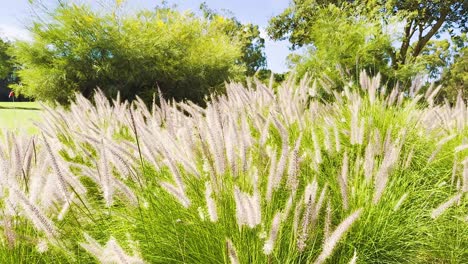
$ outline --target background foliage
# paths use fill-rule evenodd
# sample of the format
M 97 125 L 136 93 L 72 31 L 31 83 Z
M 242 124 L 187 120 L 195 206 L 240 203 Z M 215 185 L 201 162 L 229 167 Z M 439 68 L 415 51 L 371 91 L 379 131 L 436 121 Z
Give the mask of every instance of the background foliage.
M 8 100 L 8 96 L 10 91 L 7 87 L 11 84 L 15 83 L 17 81 L 17 77 L 16 77 L 14 64 L 8 51 L 10 49 L 11 43 L 0 38 L 0 101 Z
M 446 1 L 397 0 L 389 1 L 340 1 L 318 0 L 295 0 L 282 13 L 272 18 L 268 30 L 269 35 L 274 39 L 287 39 L 292 43 L 292 48 L 307 47 L 307 51 L 300 55 L 290 56 L 291 67 L 300 78 L 307 73 L 315 76 L 325 74 L 339 86 L 344 86 L 340 81 L 357 80 L 360 71 L 364 69 L 370 72 L 381 72 L 384 81 L 392 86 L 398 82 L 408 85 L 417 75 L 427 75 L 432 81 L 440 79 L 452 101 L 460 90 L 460 85 L 454 87 L 452 78 L 458 78 L 448 74 L 441 78 L 444 70 L 451 67 L 454 61 L 460 54 L 457 50 L 467 45 L 466 38 L 462 40 L 467 28 L 468 6 L 466 2 L 454 0 Z
M 253 77 L 268 83 L 272 74 L 273 85 L 277 86 L 289 74 L 293 74 L 298 81 L 306 75 L 326 79 L 333 89 L 341 89 L 350 82 L 357 83 L 359 74 L 363 70 L 372 74 L 380 73 L 383 81 L 389 88 L 397 84 L 401 87 L 409 87 L 412 80 L 419 76 L 427 83 L 425 90 L 432 81 L 443 86 L 439 99 L 454 102 L 458 93 L 467 98 L 466 74 L 467 20 L 468 14 L 466 1 L 447 0 L 443 1 L 400 0 L 384 1 L 367 0 L 363 1 L 295 0 L 280 14 L 271 18 L 267 32 L 273 40 L 290 40 L 292 50 L 302 48 L 301 52 L 293 52 L 288 58 L 290 73 L 274 73 L 266 67 L 265 41 L 260 35 L 261 27 L 250 23 L 242 24 L 232 13 L 210 9 L 206 3 L 201 4 L 199 12 L 178 12 L 176 6 L 169 6 L 166 2 L 152 10 L 142 11 L 136 14 L 128 14 L 123 1 L 107 1 L 107 12 L 92 10 L 85 6 L 74 5 L 66 1 L 58 1 L 58 9 L 49 10 L 34 18 L 35 22 L 31 29 L 34 40 L 30 42 L 16 42 L 0 59 L 3 73 L 8 66 L 18 70 L 19 80 L 15 74 L 10 74 L 9 82 L 3 81 L 18 92 L 34 98 L 65 103 L 78 90 L 89 98 L 93 89 L 99 87 L 109 96 L 115 96 L 119 91 L 124 98 L 131 99 L 138 95 L 148 102 L 152 100 L 154 93 L 160 89 L 165 97 L 180 100 L 188 99 L 203 105 L 203 98 L 211 92 L 222 93 L 225 80 L 244 81 Z M 1 46 L 0 50 L 6 50 L 9 43 Z M 39 6 L 41 1 L 29 1 Z
M 74 92 L 82 92 L 87 98 L 95 88 L 99 87 L 109 96 L 115 96 L 119 90 L 124 99 L 133 99 L 137 94 L 149 102 L 158 88 L 165 97 L 179 100 L 188 99 L 200 104 L 208 93 L 222 89 L 226 80 L 241 80 L 245 74 L 249 75 L 265 65 L 262 40 L 258 38 L 258 27 L 250 25 L 244 26 L 231 18 L 226 18 L 220 15 L 213 15 L 209 19 L 197 17 L 194 13 L 181 13 L 167 7 L 159 7 L 152 11 L 142 11 L 135 15 L 120 14 L 117 5 L 114 11 L 104 14 L 96 12 L 85 6 L 71 4 L 59 6 L 46 20 L 37 20 L 31 30 L 34 38 L 33 42 L 17 42 L 12 53 L 20 67 L 18 74 L 23 82 L 14 89 L 28 96 L 43 100 L 56 100 L 61 103 L 66 103 Z

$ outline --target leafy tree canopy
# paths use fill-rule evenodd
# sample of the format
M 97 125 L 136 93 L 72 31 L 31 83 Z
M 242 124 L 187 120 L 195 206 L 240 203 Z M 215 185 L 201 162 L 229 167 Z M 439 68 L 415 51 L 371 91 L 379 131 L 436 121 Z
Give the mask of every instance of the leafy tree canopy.
M 181 13 L 171 8 L 159 7 L 152 11 L 146 10 L 134 15 L 127 15 L 119 12 L 120 2 L 113 11 L 104 14 L 95 12 L 86 6 L 71 4 L 63 4 L 53 11 L 47 19 L 37 19 L 32 28 L 33 42 L 18 42 L 12 52 L 20 67 L 18 72 L 23 84 L 13 87 L 28 96 L 44 100 L 56 100 L 64 104 L 74 92 L 79 91 L 88 97 L 97 86 L 103 89 L 107 95 L 114 96 L 119 91 L 124 99 L 132 99 L 136 94 L 150 100 L 159 87 L 165 97 L 178 100 L 189 99 L 201 104 L 206 94 L 223 88 L 225 80 L 241 78 L 247 67 L 242 62 L 242 41 L 227 34 L 225 29 L 232 24 L 232 20 L 218 15 L 212 19 L 200 18 L 189 12 Z
M 10 43 L 0 38 L 0 79 L 5 79 L 12 71 L 12 67 L 13 67 L 10 56 L 9 56 L 7 52 L 10 46 Z
M 258 71 L 266 68 L 267 65 L 266 60 L 266 56 L 264 51 L 265 47 L 265 40 L 260 35 L 260 31 L 258 25 L 254 25 L 250 23 L 243 24 L 228 12 L 221 13 L 209 8 L 205 2 L 200 5 L 200 10 L 202 11 L 205 18 L 210 20 L 214 20 L 222 18 L 227 20 L 224 26 L 225 33 L 238 41 L 241 46 L 242 57 L 239 63 L 243 64 L 246 68 L 246 76 L 253 76 Z
M 12 44 L 8 41 L 4 40 L 0 38 L 0 101 L 5 101 L 9 99 L 8 97 L 10 90 L 8 86 L 12 84 L 17 83 L 17 78 L 14 64 L 12 59 L 9 54 L 9 50 Z
M 296 68 L 300 76 L 318 65 L 314 71 L 322 71 L 324 67 L 332 69 L 324 72 L 337 75 L 341 72 L 335 69 L 337 64 L 342 69 L 349 72 L 353 75 L 357 75 L 356 70 L 372 68 L 387 75 L 387 79 L 392 78 L 400 81 L 407 80 L 423 70 L 432 75 L 440 74 L 440 66 L 448 63 L 451 59 L 450 47 L 454 43 L 433 39 L 445 33 L 455 37 L 467 31 L 468 1 L 442 0 L 429 1 L 417 0 L 394 0 L 388 1 L 368 0 L 364 1 L 294 0 L 281 14 L 272 18 L 267 33 L 274 39 L 280 40 L 287 39 L 291 42 L 293 49 L 305 46 L 310 48 L 305 59 L 295 56 L 291 58 L 292 65 Z M 402 32 L 390 32 L 392 28 L 403 28 Z
M 351 75 L 357 77 L 360 71 L 364 69 L 374 73 L 378 71 L 389 74 L 389 59 L 386 52 L 391 48 L 391 41 L 389 37 L 381 32 L 380 24 L 374 21 L 345 14 L 342 9 L 334 5 L 329 5 L 316 14 L 315 21 L 309 29 L 309 37 L 314 40 L 313 45 L 307 46 L 306 56 L 302 56 L 295 54 L 289 56 L 289 62 L 300 78 L 307 73 L 315 76 L 319 76 L 325 74 L 333 80 L 337 81 L 342 80 L 346 80 L 345 75 Z
M 455 43 L 455 48 L 450 52 L 455 55 L 451 64 L 444 66 L 442 73 L 442 77 L 439 82 L 444 86 L 443 93 L 441 93 L 441 97 L 445 98 L 453 102 L 454 102 L 459 94 L 460 94 L 463 99 L 468 100 L 468 46 L 465 45 L 468 41 L 466 34 L 462 34 L 462 35 L 458 37 L 453 39 L 452 42 Z

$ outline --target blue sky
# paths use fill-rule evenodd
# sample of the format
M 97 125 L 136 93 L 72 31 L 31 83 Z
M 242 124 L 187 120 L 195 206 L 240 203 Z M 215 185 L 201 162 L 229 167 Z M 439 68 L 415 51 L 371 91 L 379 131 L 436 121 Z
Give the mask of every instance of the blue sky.
M 225 9 L 230 10 L 242 23 L 253 23 L 259 25 L 263 30 L 267 25 L 269 19 L 273 16 L 279 14 L 288 6 L 289 0 L 209 0 L 168 0 L 168 4 L 176 4 L 180 10 L 197 10 L 199 6 L 202 2 L 206 2 L 210 8 L 217 10 Z M 0 36 L 12 39 L 30 39 L 29 34 L 26 28 L 31 22 L 32 12 L 28 0 L 0 0 Z M 262 34 L 266 41 L 266 52 L 268 63 L 268 67 L 275 72 L 283 72 L 287 70 L 286 63 L 286 56 L 291 52 L 288 50 L 289 44 L 287 41 L 271 41 L 262 30 Z M 125 4 L 128 9 L 135 10 L 146 8 L 152 8 L 162 2 L 159 0 L 127 0 Z M 75 1 L 89 3 L 98 7 L 100 2 L 113 1 L 111 0 L 79 0 Z M 43 3 L 49 6 L 52 6 L 58 1 L 54 0 L 42 0 Z

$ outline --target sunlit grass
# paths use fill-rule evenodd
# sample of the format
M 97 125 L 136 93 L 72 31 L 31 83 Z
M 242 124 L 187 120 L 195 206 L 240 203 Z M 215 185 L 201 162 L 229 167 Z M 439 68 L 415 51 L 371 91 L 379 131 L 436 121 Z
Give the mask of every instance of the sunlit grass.
M 91 101 L 80 95 L 67 107 L 44 108 L 41 122 L 36 123 L 41 135 L 32 136 L 4 133 L 5 144 L 0 145 L 0 186 L 4 192 L 0 203 L 3 234 L 0 238 L 0 263 L 20 263 L 25 259 L 40 263 L 348 263 L 357 257 L 357 263 L 462 263 L 468 256 L 468 143 L 468 108 L 460 98 L 456 105 L 434 105 L 429 96 L 407 97 L 395 89 L 387 95 L 381 91 L 381 86 L 364 75 L 361 79 L 363 89 L 352 85 L 328 101 L 311 95 L 307 82 L 297 85 L 286 83 L 275 92 L 260 84 L 255 89 L 228 83 L 227 94 L 213 99 L 203 108 L 187 103 L 170 104 L 163 100 L 149 109 L 143 102 L 124 103 L 117 100 L 111 103 L 100 91 Z
M 5 129 L 17 131 L 24 131 L 30 134 L 38 133 L 38 129 L 33 126 L 33 122 L 41 119 L 41 107 L 39 103 L 33 102 L 0 102 L 0 129 Z

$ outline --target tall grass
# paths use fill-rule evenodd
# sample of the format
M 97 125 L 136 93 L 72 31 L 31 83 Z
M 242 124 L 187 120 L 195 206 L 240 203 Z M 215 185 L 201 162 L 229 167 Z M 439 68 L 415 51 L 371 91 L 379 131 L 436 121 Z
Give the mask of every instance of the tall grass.
M 226 95 L 212 97 L 204 109 L 189 102 L 179 103 L 160 100 L 149 108 L 140 100 L 130 104 L 116 99 L 110 103 L 98 90 L 92 102 L 79 95 L 68 109 L 44 107 L 44 120 L 37 123 L 41 136 L 25 137 L 6 133 L 0 152 L 2 227 L 0 258 L 1 263 L 22 263 L 27 259 L 40 263 L 100 262 L 105 263 L 425 263 L 461 263 L 468 258 L 468 108 L 460 97 L 455 106 L 434 104 L 433 99 L 438 89 L 432 89 L 421 95 L 416 85 L 407 93 L 381 86 L 378 77 L 372 78 L 362 74 L 359 85 L 350 85 L 341 92 L 329 91 L 328 87 L 304 79 L 299 85 L 287 81 L 275 91 L 259 83 L 247 88 L 237 84 L 228 84 Z M 327 93 L 328 101 L 317 95 Z

